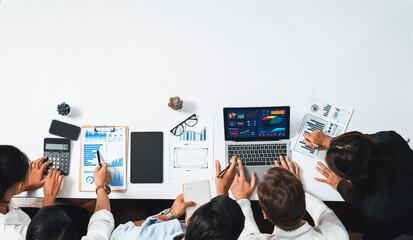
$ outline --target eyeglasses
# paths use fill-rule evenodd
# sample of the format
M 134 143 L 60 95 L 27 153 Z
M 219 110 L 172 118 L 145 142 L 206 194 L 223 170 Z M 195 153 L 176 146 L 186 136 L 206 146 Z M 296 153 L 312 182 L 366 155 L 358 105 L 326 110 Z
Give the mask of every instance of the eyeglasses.
M 196 125 L 198 121 L 198 120 L 195 113 L 180 123 L 172 129 L 169 131 L 176 136 L 179 136 L 183 134 L 185 130 L 185 128 L 184 124 L 188 126 L 188 127 L 192 127 Z

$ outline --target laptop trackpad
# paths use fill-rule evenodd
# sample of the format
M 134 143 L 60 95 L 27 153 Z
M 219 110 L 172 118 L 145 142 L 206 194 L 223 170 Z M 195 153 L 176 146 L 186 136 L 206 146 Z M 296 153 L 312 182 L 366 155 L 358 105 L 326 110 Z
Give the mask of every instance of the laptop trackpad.
M 255 172 L 256 179 L 256 183 L 257 185 L 262 178 L 263 180 L 263 177 L 266 171 L 270 168 L 274 167 L 275 166 L 267 165 L 265 166 L 244 166 L 244 168 L 245 176 L 249 183 L 250 181 L 251 183 L 251 176 L 252 172 Z

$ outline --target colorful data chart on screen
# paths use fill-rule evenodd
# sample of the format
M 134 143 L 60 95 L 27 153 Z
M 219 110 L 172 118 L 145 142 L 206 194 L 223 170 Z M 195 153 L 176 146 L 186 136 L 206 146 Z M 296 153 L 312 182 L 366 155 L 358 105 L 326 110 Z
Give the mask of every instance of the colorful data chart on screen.
M 258 128 L 258 136 L 276 136 L 285 136 L 286 129 L 284 128 Z

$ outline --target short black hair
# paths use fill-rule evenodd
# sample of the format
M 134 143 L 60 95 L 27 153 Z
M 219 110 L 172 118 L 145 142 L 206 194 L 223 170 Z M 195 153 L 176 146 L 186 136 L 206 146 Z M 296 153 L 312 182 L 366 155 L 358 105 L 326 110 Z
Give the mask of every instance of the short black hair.
M 187 240 L 237 240 L 244 227 L 245 218 L 241 209 L 237 202 L 226 196 L 221 195 L 214 198 L 208 203 L 205 204 L 195 211 L 188 226 L 185 238 Z
M 54 206 L 48 206 L 40 209 L 30 223 L 26 235 L 26 240 L 77 240 L 77 232 L 75 227 L 72 221 L 69 217 L 63 210 L 58 207 Z
M 0 145 L 0 201 L 2 201 L 6 192 L 16 183 L 25 181 L 28 176 L 29 166 L 29 160 L 26 155 L 17 148 L 13 146 L 7 145 Z

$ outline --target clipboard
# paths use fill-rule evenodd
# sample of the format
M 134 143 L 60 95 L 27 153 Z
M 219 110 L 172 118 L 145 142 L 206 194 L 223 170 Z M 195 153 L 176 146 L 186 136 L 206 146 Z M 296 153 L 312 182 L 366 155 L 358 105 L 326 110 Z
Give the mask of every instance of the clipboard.
M 98 150 L 100 151 L 102 162 L 107 162 L 110 173 L 111 171 L 112 181 L 109 185 L 113 192 L 126 192 L 127 186 L 127 169 L 128 137 L 129 135 L 127 126 L 81 126 L 81 138 L 80 145 L 81 149 L 80 154 L 79 183 L 79 191 L 84 192 L 94 192 L 96 188 L 93 177 L 93 173 L 98 163 L 96 152 Z

